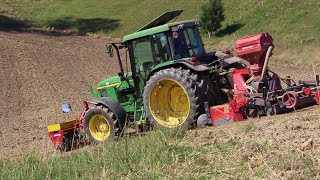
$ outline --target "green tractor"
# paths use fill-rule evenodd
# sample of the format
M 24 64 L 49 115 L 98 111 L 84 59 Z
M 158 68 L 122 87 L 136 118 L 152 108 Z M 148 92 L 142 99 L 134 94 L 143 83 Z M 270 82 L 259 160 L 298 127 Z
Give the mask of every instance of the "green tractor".
M 120 67 L 120 71 L 117 76 L 104 80 L 98 84 L 96 93 L 90 85 L 91 95 L 98 98 L 91 101 L 86 101 L 84 111 L 78 120 L 69 122 L 69 126 L 60 122 L 59 127 L 53 125 L 48 127 L 49 135 L 65 129 L 70 126 L 83 130 L 91 143 L 99 143 L 119 136 L 124 128 L 125 124 L 134 124 L 141 128 L 146 127 L 156 128 L 161 127 L 186 129 L 198 126 L 202 127 L 210 123 L 204 118 L 198 118 L 211 106 L 228 102 L 228 93 L 225 89 L 232 89 L 233 82 L 230 71 L 234 68 L 243 68 L 244 66 L 239 58 L 235 57 L 228 51 L 217 51 L 206 53 L 199 31 L 200 22 L 196 20 L 189 20 L 171 23 L 167 23 L 181 14 L 184 10 L 177 10 L 165 13 L 133 33 L 125 36 L 122 43 L 112 43 L 107 45 L 108 52 L 112 58 L 116 54 Z M 130 68 L 131 72 L 124 72 L 123 61 L 130 65 L 126 69 Z M 119 53 L 124 49 L 126 54 L 126 59 L 122 60 Z

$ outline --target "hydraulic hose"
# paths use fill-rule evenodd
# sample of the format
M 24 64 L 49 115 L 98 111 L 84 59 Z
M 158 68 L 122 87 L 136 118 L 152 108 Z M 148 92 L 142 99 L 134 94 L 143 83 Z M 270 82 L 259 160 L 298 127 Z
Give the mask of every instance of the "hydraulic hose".
M 266 55 L 265 60 L 262 71 L 262 79 L 265 80 L 266 78 L 266 76 L 268 64 L 269 59 L 271 55 L 272 49 L 273 51 L 273 46 L 270 46 L 267 51 Z

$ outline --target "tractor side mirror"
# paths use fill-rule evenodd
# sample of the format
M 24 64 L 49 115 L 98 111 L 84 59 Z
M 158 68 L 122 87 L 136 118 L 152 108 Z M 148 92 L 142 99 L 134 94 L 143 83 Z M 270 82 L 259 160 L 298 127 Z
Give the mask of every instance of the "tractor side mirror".
M 114 57 L 113 51 L 113 47 L 110 43 L 109 45 L 107 45 L 108 52 L 110 56 L 110 57 Z
M 72 110 L 70 104 L 68 103 L 64 103 L 66 104 L 62 104 L 62 107 L 61 105 L 62 110 L 64 113 L 68 113 Z

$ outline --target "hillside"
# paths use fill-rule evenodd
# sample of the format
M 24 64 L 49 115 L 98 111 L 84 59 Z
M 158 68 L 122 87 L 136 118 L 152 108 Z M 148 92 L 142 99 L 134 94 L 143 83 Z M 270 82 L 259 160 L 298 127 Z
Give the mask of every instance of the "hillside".
M 82 109 L 82 100 L 92 98 L 88 87 L 116 74 L 119 70 L 116 60 L 107 56 L 105 45 L 128 33 L 134 31 L 164 11 L 174 9 L 183 9 L 187 11 L 177 20 L 198 18 L 202 1 L 164 1 L 154 0 L 152 4 L 146 0 L 109 1 L 85 0 L 81 1 L 69 0 L 50 1 L 46 0 L 39 1 L 33 0 L 0 0 L 0 162 L 0 179 L 320 179 L 320 143 L 319 139 L 320 129 L 320 114 L 319 105 L 310 107 L 290 113 L 268 117 L 264 117 L 223 126 L 191 130 L 186 132 L 177 130 L 170 131 L 162 129 L 133 136 L 126 136 L 117 142 L 111 142 L 97 147 L 89 146 L 67 153 L 61 153 L 55 150 L 47 134 L 47 125 L 67 120 L 78 116 Z M 272 56 L 270 68 L 281 76 L 291 75 L 295 79 L 312 79 L 314 72 L 320 72 L 319 32 L 320 22 L 316 13 L 320 3 L 315 0 L 302 1 L 298 0 L 277 1 L 273 0 L 224 0 L 227 18 L 222 29 L 218 34 L 219 37 L 209 38 L 204 34 L 206 49 L 216 49 L 233 48 L 236 37 L 266 31 L 274 36 L 276 50 Z M 62 113 L 60 105 L 66 102 L 71 103 L 73 110 L 70 115 Z M 78 33 L 80 36 L 60 32 L 59 28 Z M 56 30 L 51 32 L 41 26 L 54 26 Z M 35 23 L 40 27 L 24 28 Z
M 269 32 L 274 38 L 276 46 L 276 61 L 280 63 L 308 66 L 315 65 L 320 66 L 319 56 L 320 28 L 320 18 L 317 13 L 320 6 L 319 0 L 285 0 L 281 1 L 277 0 L 223 0 L 225 9 L 226 19 L 221 30 L 217 34 L 218 37 L 209 38 L 205 38 L 205 42 L 213 49 L 233 49 L 236 38 L 262 32 Z M 1 19 L 1 14 L 14 18 L 22 19 L 40 26 L 53 27 L 57 29 L 65 29 L 69 32 L 76 32 L 80 34 L 93 33 L 101 34 L 110 37 L 122 37 L 127 34 L 133 32 L 154 18 L 166 11 L 176 9 L 183 9 L 186 11 L 176 20 L 191 19 L 199 18 L 201 6 L 206 0 L 196 1 L 168 0 L 164 1 L 156 0 L 152 1 L 140 0 L 116 1 L 106 0 L 102 1 L 94 0 L 85 0 L 80 2 L 74 0 L 66 1 L 62 0 L 56 1 L 42 0 L 44 1 L 27 0 L 22 2 L 17 0 L 8 1 L 0 0 L 0 21 Z

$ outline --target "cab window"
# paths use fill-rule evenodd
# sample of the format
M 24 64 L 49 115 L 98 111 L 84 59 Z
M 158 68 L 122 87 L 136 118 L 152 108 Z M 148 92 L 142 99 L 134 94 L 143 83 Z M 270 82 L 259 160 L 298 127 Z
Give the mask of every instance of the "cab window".
M 131 49 L 133 53 L 131 55 L 134 60 L 134 64 L 133 64 L 135 71 L 134 75 L 138 78 L 136 82 L 137 83 L 136 85 L 140 88 L 140 92 L 143 92 L 143 86 L 144 88 L 149 73 L 154 65 L 152 49 L 150 38 L 150 36 L 146 36 L 148 37 L 145 37 L 133 40 L 130 48 Z
M 142 37 L 144 38 L 140 38 L 133 41 L 133 49 L 134 61 L 136 65 L 137 69 L 138 68 L 144 65 L 149 63 L 153 64 L 153 60 L 152 51 L 151 45 L 149 37 Z
M 186 58 L 189 57 L 199 57 L 203 55 L 204 54 L 204 50 L 200 36 L 197 28 L 187 28 L 183 29 L 180 29 L 177 31 L 172 33 L 174 34 L 175 33 L 175 36 L 171 37 L 173 38 L 174 50 L 174 59 Z
M 171 59 L 171 55 L 170 48 L 167 38 L 167 36 L 163 33 L 159 33 L 159 34 L 152 35 L 153 39 L 155 58 L 156 63 L 159 64 L 167 61 Z

